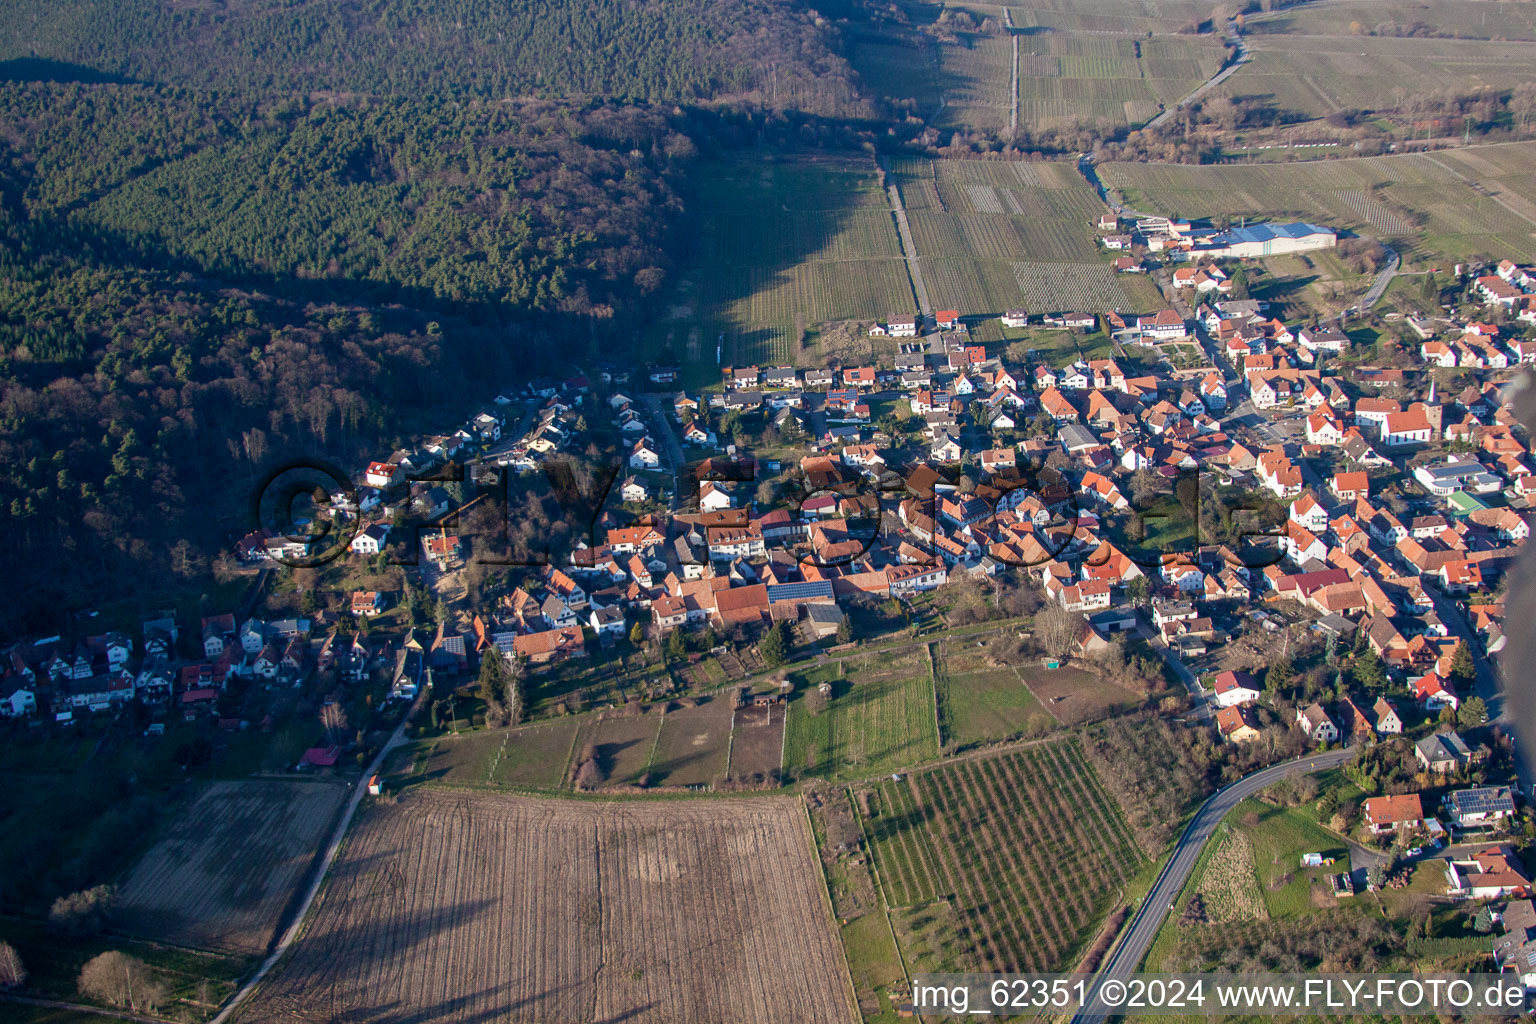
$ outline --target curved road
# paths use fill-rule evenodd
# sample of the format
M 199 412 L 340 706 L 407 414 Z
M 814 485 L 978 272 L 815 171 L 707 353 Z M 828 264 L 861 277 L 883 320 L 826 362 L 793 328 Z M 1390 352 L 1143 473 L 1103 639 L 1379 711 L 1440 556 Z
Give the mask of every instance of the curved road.
M 1125 980 L 1137 971 L 1174 902 L 1190 876 L 1206 843 L 1225 816 L 1244 799 L 1287 777 L 1307 774 L 1343 764 L 1353 756 L 1353 749 L 1342 748 L 1278 764 L 1251 774 L 1212 795 L 1198 811 L 1180 838 L 1171 856 L 1133 918 L 1124 936 L 1094 977 L 1087 1001 L 1088 1005 L 1073 1017 L 1073 1024 L 1103 1021 L 1119 1011 L 1094 1004 L 1098 990 L 1109 979 Z
M 1236 57 L 1205 82 L 1150 120 L 1144 127 L 1148 129 L 1156 128 L 1183 107 L 1198 99 L 1230 77 L 1250 60 L 1250 51 L 1233 19 L 1228 19 L 1224 27 L 1225 34 L 1237 51 Z

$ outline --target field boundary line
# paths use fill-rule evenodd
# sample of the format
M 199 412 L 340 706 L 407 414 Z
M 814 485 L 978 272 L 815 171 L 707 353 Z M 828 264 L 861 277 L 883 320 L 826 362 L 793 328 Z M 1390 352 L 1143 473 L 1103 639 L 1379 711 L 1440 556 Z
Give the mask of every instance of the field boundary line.
M 802 794 L 797 801 L 801 812 L 801 820 L 804 826 L 802 839 L 809 844 L 809 852 L 818 868 L 817 875 L 821 884 L 818 889 L 821 896 L 824 913 L 833 925 L 836 935 L 835 947 L 840 958 L 844 983 L 844 997 L 847 1002 L 846 1008 L 852 1011 L 851 1021 L 863 1021 L 863 1015 L 859 1008 L 856 988 L 851 975 L 851 968 L 841 934 L 841 927 L 831 898 L 826 875 L 826 871 L 816 839 L 814 827 L 805 798 Z M 852 811 L 857 815 L 857 809 L 850 807 Z
M 130 1012 L 78 1003 L 6 993 L 0 993 L 0 1000 L 34 1006 L 88 1013 L 147 1024 L 177 1024 L 167 1018 L 153 1017 Z
M 881 910 L 886 921 L 906 984 L 910 989 L 911 978 L 900 943 L 891 920 L 891 910 L 892 904 L 887 890 L 883 873 L 876 861 L 876 854 L 874 844 L 866 828 L 865 816 L 861 813 L 851 785 L 844 786 L 850 804 L 850 808 L 859 822 L 860 830 L 868 852 L 868 861 L 870 869 L 874 876 L 882 903 Z

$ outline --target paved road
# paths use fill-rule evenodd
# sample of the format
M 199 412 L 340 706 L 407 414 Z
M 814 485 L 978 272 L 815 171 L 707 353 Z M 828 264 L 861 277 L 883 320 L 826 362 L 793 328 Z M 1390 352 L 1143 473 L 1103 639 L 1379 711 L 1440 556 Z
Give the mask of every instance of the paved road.
M 673 411 L 663 406 L 661 399 L 666 396 L 646 393 L 642 398 L 651 415 L 651 420 L 661 441 L 663 453 L 669 462 L 674 479 L 670 509 L 675 513 L 680 511 L 686 492 L 682 475 L 687 462 L 669 417 Z
M 259 985 L 272 968 L 281 960 L 298 937 L 312 904 L 331 868 L 355 813 L 366 791 L 366 781 L 380 771 L 390 753 L 403 742 L 406 729 L 429 694 L 429 687 L 423 686 L 392 735 L 367 768 L 353 785 L 354 791 L 333 832 L 322 859 L 288 927 L 256 972 L 227 1002 L 210 1024 L 225 1024 L 239 1007 Z
M 1392 247 L 1383 242 L 1388 258 L 1387 264 L 1377 275 L 1374 281 L 1361 300 L 1358 308 L 1362 311 L 1369 310 L 1381 297 L 1400 269 L 1401 261 L 1399 253 Z
M 1250 52 L 1247 45 L 1233 20 L 1228 19 L 1224 28 L 1228 39 L 1237 49 L 1237 57 L 1212 77 L 1147 123 L 1146 128 L 1155 128 L 1165 121 L 1181 108 L 1197 100 L 1209 91 L 1226 80 L 1249 60 Z
M 925 317 L 931 317 L 933 310 L 923 280 L 919 263 L 919 255 L 909 225 L 906 211 L 898 187 L 894 182 L 890 182 L 887 187 L 889 198 L 896 221 L 902 246 L 921 315 Z M 890 173 L 889 160 L 882 156 L 881 165 L 888 176 Z
M 1192 819 L 1156 881 L 1129 924 L 1123 938 L 1101 967 L 1091 988 L 1087 1007 L 1074 1015 L 1073 1024 L 1103 1021 L 1113 1014 L 1109 1008 L 1093 1005 L 1095 995 L 1104 982 L 1111 979 L 1124 980 L 1136 972 L 1178 895 L 1192 872 L 1204 846 L 1224 817 L 1244 799 L 1285 778 L 1335 767 L 1347 761 L 1353 754 L 1352 749 L 1344 748 L 1274 765 L 1248 776 L 1212 795 Z

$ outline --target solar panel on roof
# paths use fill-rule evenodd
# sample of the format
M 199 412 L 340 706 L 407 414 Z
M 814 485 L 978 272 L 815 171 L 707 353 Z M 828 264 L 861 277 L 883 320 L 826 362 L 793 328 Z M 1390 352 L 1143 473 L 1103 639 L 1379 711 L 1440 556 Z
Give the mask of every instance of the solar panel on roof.
M 833 585 L 826 581 L 814 581 L 771 585 L 767 588 L 769 601 L 792 600 L 801 600 L 814 597 L 833 597 Z

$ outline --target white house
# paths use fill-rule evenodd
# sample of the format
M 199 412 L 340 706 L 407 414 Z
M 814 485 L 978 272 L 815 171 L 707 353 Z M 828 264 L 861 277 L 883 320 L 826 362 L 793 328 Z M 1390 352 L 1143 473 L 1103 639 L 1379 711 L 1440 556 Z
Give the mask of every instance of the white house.
M 1221 707 L 1243 706 L 1255 703 L 1259 700 L 1261 693 L 1254 678 L 1246 672 L 1241 672 L 1228 670 L 1221 673 L 1215 677 L 1213 688 L 1217 705 Z
M 1314 742 L 1320 744 L 1337 742 L 1339 738 L 1339 731 L 1321 704 L 1315 703 L 1303 709 L 1299 707 L 1296 712 L 1296 722 Z
M 390 527 L 386 524 L 374 524 L 359 532 L 353 539 L 349 547 L 352 552 L 369 556 L 378 554 L 387 546 Z
M 648 438 L 642 438 L 631 448 L 628 461 L 631 468 L 652 469 L 659 467 L 660 461 L 659 454 Z

